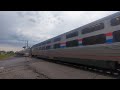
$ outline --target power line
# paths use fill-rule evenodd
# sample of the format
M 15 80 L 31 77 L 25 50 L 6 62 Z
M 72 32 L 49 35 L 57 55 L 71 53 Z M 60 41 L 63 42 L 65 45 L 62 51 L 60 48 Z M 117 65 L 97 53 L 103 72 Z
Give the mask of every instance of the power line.
M 29 48 L 28 47 L 28 40 L 24 40 L 14 39 L 0 39 L 0 41 L 15 41 L 19 42 L 20 41 L 25 42 L 25 47 Z
M 17 42 L 21 43 L 19 42 L 24 42 L 25 46 L 25 47 L 29 48 L 29 46 L 30 48 L 28 40 L 24 40 L 16 39 L 0 39 L 0 41 L 7 41 L 5 42 L 10 41 L 16 41 L 17 44 Z M 38 43 L 40 41 L 34 41 L 36 40 L 32 41 L 32 40 L 29 42 L 37 42 L 35 44 Z M 30 45 L 34 45 L 34 44 L 30 44 Z

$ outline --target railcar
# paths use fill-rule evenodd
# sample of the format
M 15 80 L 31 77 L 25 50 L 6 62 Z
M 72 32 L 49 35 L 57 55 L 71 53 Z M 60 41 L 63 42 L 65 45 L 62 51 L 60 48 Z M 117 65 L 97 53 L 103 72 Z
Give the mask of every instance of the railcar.
M 31 56 L 31 48 L 27 48 L 27 49 L 22 50 L 16 53 L 17 56 L 22 56 L 27 57 Z
M 57 60 L 72 63 L 76 64 L 85 65 L 101 68 L 107 69 L 114 70 L 119 67 L 120 61 L 120 12 L 116 12 L 118 13 L 113 14 L 98 20 L 80 27 L 65 33 L 55 37 L 42 42 L 32 46 L 31 51 L 31 55 L 34 56 L 43 58 L 47 58 L 53 60 Z

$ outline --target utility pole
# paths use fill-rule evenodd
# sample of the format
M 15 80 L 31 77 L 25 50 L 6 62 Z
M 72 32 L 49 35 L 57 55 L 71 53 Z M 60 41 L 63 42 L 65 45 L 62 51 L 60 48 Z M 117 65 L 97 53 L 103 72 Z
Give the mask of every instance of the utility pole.
M 25 42 L 25 46 L 22 48 L 27 49 L 28 49 L 28 40 L 21 40 L 19 41 L 24 41 Z
M 28 39 L 27 41 L 27 49 L 28 47 Z

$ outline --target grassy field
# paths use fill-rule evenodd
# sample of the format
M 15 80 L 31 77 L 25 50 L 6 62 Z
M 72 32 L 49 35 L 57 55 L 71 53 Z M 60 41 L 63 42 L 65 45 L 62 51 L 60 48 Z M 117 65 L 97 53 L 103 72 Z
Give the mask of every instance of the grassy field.
M 0 60 L 10 58 L 11 57 L 15 55 L 13 54 L 0 54 Z

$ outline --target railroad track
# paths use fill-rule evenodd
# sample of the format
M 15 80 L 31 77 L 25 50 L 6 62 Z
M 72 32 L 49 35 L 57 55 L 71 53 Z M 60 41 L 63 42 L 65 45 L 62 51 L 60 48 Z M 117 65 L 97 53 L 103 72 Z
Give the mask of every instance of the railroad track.
M 88 65 L 83 65 L 72 63 L 65 62 L 57 60 L 53 60 L 41 58 L 38 59 L 42 59 L 50 62 L 52 62 L 63 65 L 69 66 L 74 68 L 81 69 L 83 70 L 92 72 L 97 73 L 101 75 L 108 76 L 118 79 L 120 79 L 120 68 L 118 68 L 115 70 L 108 70 L 96 67 L 86 66 Z
M 85 65 L 79 65 L 71 63 L 68 63 L 64 62 L 66 63 L 62 62 L 55 62 L 57 63 L 66 65 L 72 67 L 80 69 L 87 71 L 88 71 L 100 74 L 101 75 L 103 75 L 113 77 L 119 79 L 120 79 L 120 69 L 114 70 L 114 71 L 102 69 L 96 67 L 92 67 Z

